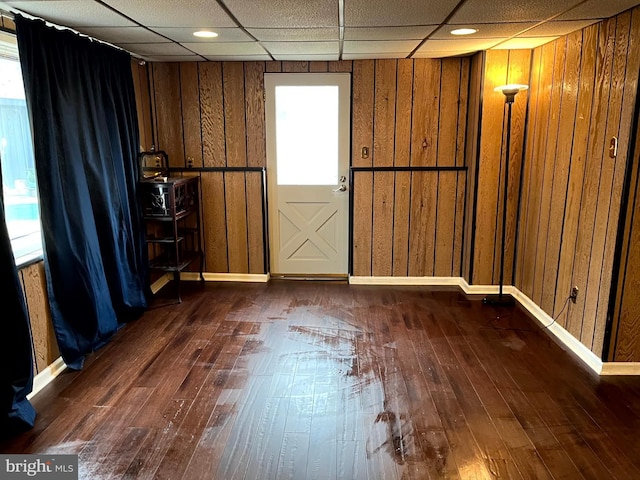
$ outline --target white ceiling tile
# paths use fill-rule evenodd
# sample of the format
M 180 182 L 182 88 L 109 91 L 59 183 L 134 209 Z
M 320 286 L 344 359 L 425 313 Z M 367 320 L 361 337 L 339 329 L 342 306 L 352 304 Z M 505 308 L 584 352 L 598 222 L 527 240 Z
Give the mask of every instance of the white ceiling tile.
M 428 40 L 418 51 L 426 50 L 448 52 L 463 52 L 467 53 L 487 49 L 492 47 L 504 39 L 479 39 L 459 38 L 461 39 L 445 40 Z
M 117 26 L 135 26 L 137 25 L 123 16 L 98 3 L 91 0 L 76 0 L 42 1 L 16 1 L 6 2 L 8 5 L 32 16 L 41 18 L 61 26 L 74 27 Z
M 577 4 L 582 0 L 566 0 L 562 1 L 554 0 L 468 0 L 455 14 L 451 20 L 451 24 L 468 23 L 506 23 L 536 21 L 547 19 L 566 10 L 572 6 Z
M 319 28 L 248 28 L 247 30 L 260 41 L 324 41 L 339 40 L 339 27 L 334 28 L 323 27 Z
M 414 0 L 405 0 L 401 2 L 395 2 L 387 0 L 350 0 L 345 2 L 345 27 L 362 26 L 392 26 L 415 25 L 430 25 L 442 23 L 460 1 L 458 0 L 442 0 L 436 1 Z
M 264 54 L 262 55 L 207 55 L 206 58 L 212 61 L 271 61 L 271 56 Z
M 235 55 L 241 56 L 254 55 L 268 55 L 258 42 L 240 42 L 234 43 L 230 42 L 228 43 L 183 43 L 182 45 L 192 51 L 204 56 L 222 56 L 226 55 L 230 56 Z
M 280 61 L 336 61 L 339 59 L 339 55 L 337 53 L 332 55 L 322 54 L 317 55 L 313 54 L 306 54 L 302 55 L 294 54 L 273 54 L 275 60 Z
M 115 44 L 130 43 L 150 43 L 167 42 L 165 38 L 142 27 L 82 27 L 81 32 L 94 38 Z
M 339 42 L 263 42 L 263 45 L 266 50 L 275 55 L 278 54 L 286 54 L 299 55 L 304 54 L 335 55 L 339 54 Z
M 216 2 L 207 0 L 103 0 L 117 10 L 125 13 L 136 21 L 146 26 L 167 27 L 235 27 L 236 25 L 233 21 Z
M 282 27 L 286 28 L 315 27 L 334 27 L 338 25 L 338 2 L 334 0 L 316 0 L 312 2 L 295 0 L 274 0 L 257 2 L 253 0 L 226 0 L 225 3 L 231 12 L 245 28 L 277 28 Z
M 479 24 L 446 25 L 435 33 L 431 38 L 444 40 L 449 39 L 457 39 L 466 38 L 470 39 L 487 38 L 502 38 L 509 37 L 535 25 L 538 22 L 524 22 L 522 23 Z M 464 27 L 468 27 L 478 29 L 477 33 L 463 37 L 452 35 L 450 31 Z
M 410 53 L 420 42 L 420 40 L 405 40 L 401 41 L 344 41 L 343 53 L 371 53 L 375 52 L 380 53 L 392 53 L 403 52 Z
M 558 21 L 546 22 L 525 32 L 523 35 L 527 37 L 548 36 L 566 35 L 586 27 L 598 21 L 591 19 L 590 20 Z
M 590 0 L 585 3 L 560 16 L 553 20 L 569 20 L 592 19 L 604 19 L 609 18 L 619 13 L 635 6 L 639 4 L 638 0 Z
M 552 41 L 559 37 L 516 37 L 498 45 L 492 48 L 495 49 L 532 49 Z
M 153 30 L 166 37 L 174 41 L 182 43 L 188 42 L 193 43 L 212 43 L 235 42 L 251 41 L 254 40 L 240 28 L 214 27 L 208 27 L 207 29 L 217 32 L 219 37 L 211 38 L 203 38 L 195 37 L 192 33 L 198 29 L 191 27 L 186 28 L 182 27 L 153 27 Z
M 421 26 L 409 26 L 387 27 L 345 27 L 344 40 L 406 40 L 415 39 L 422 40 L 430 34 L 436 29 L 437 25 L 425 25 Z
M 143 56 L 148 55 L 190 55 L 194 54 L 177 43 L 167 42 L 166 43 L 120 44 L 122 48 L 130 52 L 135 52 Z

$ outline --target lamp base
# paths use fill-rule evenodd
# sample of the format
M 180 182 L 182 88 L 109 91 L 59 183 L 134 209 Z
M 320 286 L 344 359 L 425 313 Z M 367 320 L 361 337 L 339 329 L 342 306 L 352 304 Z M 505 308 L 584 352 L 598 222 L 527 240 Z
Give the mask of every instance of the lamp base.
M 503 294 L 501 295 L 498 294 L 494 295 L 490 295 L 486 296 L 483 300 L 483 304 L 487 305 L 500 306 L 514 306 L 515 302 L 514 298 L 509 294 Z

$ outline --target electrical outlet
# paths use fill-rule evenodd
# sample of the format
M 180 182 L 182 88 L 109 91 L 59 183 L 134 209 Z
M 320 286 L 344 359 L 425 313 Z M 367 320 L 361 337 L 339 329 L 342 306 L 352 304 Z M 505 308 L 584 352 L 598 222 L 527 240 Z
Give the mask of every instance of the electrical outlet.
M 576 303 L 579 290 L 577 286 L 574 286 L 571 291 L 570 297 L 571 301 L 575 304 Z

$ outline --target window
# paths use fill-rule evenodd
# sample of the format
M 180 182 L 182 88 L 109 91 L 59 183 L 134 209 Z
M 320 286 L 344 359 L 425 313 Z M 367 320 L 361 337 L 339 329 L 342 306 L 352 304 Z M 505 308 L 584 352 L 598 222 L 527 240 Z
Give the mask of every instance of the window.
M 2 175 L 6 222 L 17 266 L 24 264 L 42 256 L 41 231 L 37 193 L 32 140 L 17 47 L 13 36 L 0 32 L 0 107 L 0 161 L 2 168 Z

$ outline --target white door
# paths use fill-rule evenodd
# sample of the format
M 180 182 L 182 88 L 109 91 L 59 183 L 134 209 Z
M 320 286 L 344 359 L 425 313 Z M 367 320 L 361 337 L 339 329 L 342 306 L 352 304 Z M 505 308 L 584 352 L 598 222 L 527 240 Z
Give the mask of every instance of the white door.
M 348 246 L 349 198 L 348 185 L 350 125 L 350 74 L 332 73 L 300 74 L 265 73 L 267 162 L 271 274 L 318 275 L 346 275 L 348 271 Z

